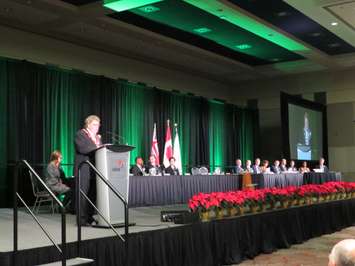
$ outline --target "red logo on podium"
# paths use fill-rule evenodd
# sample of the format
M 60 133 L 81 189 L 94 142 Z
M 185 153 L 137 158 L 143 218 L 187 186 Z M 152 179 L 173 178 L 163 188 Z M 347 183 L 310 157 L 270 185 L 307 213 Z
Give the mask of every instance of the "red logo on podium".
M 116 163 L 117 167 L 121 168 L 125 166 L 125 164 L 124 160 L 117 160 Z

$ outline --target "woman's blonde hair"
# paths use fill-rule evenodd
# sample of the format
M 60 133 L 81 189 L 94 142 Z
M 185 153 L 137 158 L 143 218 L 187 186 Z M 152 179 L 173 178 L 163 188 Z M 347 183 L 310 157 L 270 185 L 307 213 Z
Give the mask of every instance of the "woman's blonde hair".
M 87 128 L 90 123 L 94 121 L 96 121 L 100 122 L 100 118 L 98 116 L 94 115 L 91 115 L 87 117 L 84 122 L 84 128 Z

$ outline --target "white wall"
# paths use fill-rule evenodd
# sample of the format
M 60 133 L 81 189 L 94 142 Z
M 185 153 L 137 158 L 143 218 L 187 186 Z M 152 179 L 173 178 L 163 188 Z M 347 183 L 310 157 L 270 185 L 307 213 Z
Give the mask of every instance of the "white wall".
M 43 64 L 53 64 L 64 68 L 75 69 L 92 74 L 103 75 L 114 79 L 119 78 L 125 79 L 136 82 L 142 82 L 152 86 L 167 90 L 179 90 L 183 92 L 189 92 L 210 98 L 230 99 L 230 89 L 224 84 L 179 71 L 167 69 L 163 67 L 129 58 L 114 55 L 85 47 L 35 34 L 2 26 L 0 26 L 0 56 L 17 59 L 25 59 L 32 62 Z

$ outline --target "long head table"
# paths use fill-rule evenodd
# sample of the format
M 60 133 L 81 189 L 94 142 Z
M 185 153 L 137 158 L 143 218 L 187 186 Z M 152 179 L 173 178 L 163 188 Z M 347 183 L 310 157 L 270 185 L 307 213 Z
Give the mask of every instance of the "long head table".
M 179 176 L 130 176 L 129 183 L 129 207 L 150 206 L 157 206 L 187 203 L 192 196 L 201 192 L 205 193 L 216 192 L 222 192 L 241 189 L 243 176 L 241 175 L 183 175 Z M 304 184 L 319 184 L 331 181 L 339 181 L 342 177 L 334 172 L 324 173 L 311 173 L 304 174 L 296 173 L 274 174 L 255 174 L 251 175 L 252 182 L 256 188 L 284 187 L 291 186 L 300 186 Z

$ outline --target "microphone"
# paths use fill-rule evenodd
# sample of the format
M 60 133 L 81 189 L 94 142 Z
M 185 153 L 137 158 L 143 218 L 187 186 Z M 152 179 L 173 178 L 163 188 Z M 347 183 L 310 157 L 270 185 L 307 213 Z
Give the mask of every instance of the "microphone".
M 121 136 L 116 133 L 110 131 L 106 131 L 106 132 L 108 135 L 112 135 L 111 136 L 112 141 L 116 142 L 117 144 L 121 144 L 121 140 L 124 144 L 125 140 L 122 136 Z

